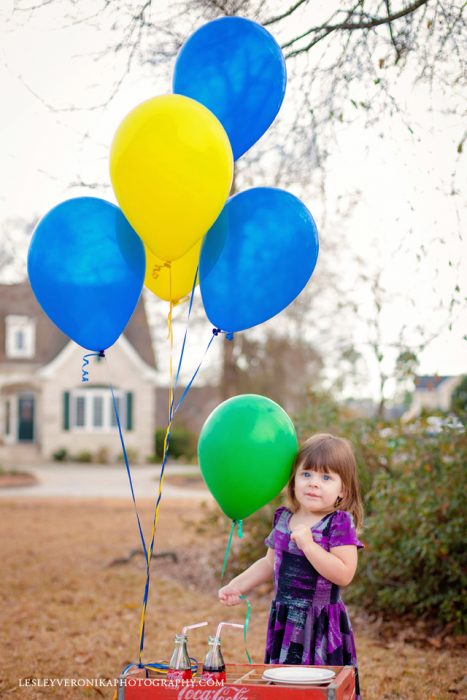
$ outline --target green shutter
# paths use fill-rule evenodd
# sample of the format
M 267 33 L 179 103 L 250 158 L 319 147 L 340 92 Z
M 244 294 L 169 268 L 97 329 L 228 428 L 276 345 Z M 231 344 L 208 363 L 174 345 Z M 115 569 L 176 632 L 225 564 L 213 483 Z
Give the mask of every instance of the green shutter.
M 126 430 L 133 430 L 133 417 L 132 413 L 133 405 L 133 392 L 126 392 Z
M 63 392 L 63 430 L 70 430 L 70 392 Z

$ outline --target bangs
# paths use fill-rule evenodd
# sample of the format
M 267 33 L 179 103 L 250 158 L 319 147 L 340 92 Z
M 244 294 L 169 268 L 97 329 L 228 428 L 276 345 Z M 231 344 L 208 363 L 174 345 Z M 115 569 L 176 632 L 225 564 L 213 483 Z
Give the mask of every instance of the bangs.
M 330 473 L 330 471 L 338 471 L 335 469 L 331 469 L 328 464 L 327 460 L 321 459 L 318 460 L 309 458 L 303 460 L 298 463 L 298 471 L 308 470 L 315 471 L 319 473 Z
M 332 472 L 339 475 L 346 484 L 350 475 L 354 471 L 355 463 L 353 453 L 349 444 L 346 440 L 335 437 L 329 434 L 318 434 L 306 441 L 298 453 L 294 471 L 296 473 L 304 468 L 321 473 L 328 473 Z

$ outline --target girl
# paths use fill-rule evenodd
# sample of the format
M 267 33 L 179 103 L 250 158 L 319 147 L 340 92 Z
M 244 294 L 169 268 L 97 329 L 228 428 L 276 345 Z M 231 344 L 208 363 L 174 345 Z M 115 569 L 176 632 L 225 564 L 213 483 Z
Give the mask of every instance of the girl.
M 358 674 L 354 640 L 346 609 L 340 595 L 340 587 L 350 584 L 357 568 L 357 549 L 363 547 L 356 534 L 356 528 L 362 524 L 362 508 L 355 457 L 348 441 L 328 434 L 318 434 L 307 440 L 299 450 L 287 488 L 291 508 L 281 507 L 276 510 L 272 530 L 265 542 L 268 547 L 267 554 L 219 590 L 219 601 L 227 606 L 240 603 L 240 596 L 274 576 L 274 599 L 271 605 L 264 663 L 320 665 L 354 665 L 356 669 L 356 691 L 359 698 Z

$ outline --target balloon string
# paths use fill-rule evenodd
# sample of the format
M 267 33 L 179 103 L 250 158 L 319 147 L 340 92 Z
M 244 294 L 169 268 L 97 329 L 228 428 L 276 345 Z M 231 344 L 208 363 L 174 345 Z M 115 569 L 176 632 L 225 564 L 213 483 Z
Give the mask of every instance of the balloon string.
M 169 361 L 169 381 L 168 404 L 168 420 L 170 423 L 171 415 L 171 408 L 173 404 L 174 398 L 173 369 L 173 350 L 174 346 L 173 325 L 173 312 L 172 289 L 172 271 L 170 266 L 169 268 L 169 291 L 170 301 L 168 317 L 168 329 L 169 351 L 170 358 Z M 164 445 L 164 452 L 165 450 L 165 443 Z
M 171 420 L 167 427 L 164 439 L 164 450 L 159 479 L 159 483 L 152 528 L 151 541 L 147 553 L 146 579 L 140 620 L 139 662 L 142 666 L 142 655 L 144 647 L 145 621 L 149 593 L 150 583 L 150 567 L 154 549 L 155 535 L 158 523 L 160 506 L 165 475 L 165 467 L 166 465 L 170 440 L 170 433 L 172 422 Z
M 105 358 L 104 351 L 100 351 L 95 353 L 88 353 L 83 355 L 82 374 L 82 380 L 81 378 L 82 383 L 89 381 L 89 371 L 85 369 L 90 363 L 87 358 L 92 357 L 96 357 Z
M 181 370 L 182 362 L 184 355 L 188 334 L 189 322 L 192 310 L 196 284 L 198 275 L 198 266 L 195 272 L 191 292 L 189 299 L 189 303 L 186 326 L 184 336 L 180 353 L 178 365 L 174 385 L 174 394 L 172 398 L 172 401 L 169 412 L 169 420 L 172 420 L 174 414 L 173 410 L 174 404 L 174 397 L 176 388 L 177 388 Z
M 117 402 L 113 388 L 113 384 L 111 378 L 110 368 L 108 358 L 105 357 L 109 386 L 112 396 L 113 407 L 123 455 L 131 493 L 140 537 L 145 557 L 147 556 L 147 548 L 139 515 L 137 508 L 136 500 L 133 483 L 128 456 L 124 440 Z
M 240 595 L 240 599 L 246 601 L 247 605 L 247 610 L 245 618 L 244 629 L 244 645 L 245 651 L 249 664 L 252 664 L 252 660 L 247 647 L 247 633 L 249 625 L 251 614 L 251 604 L 249 599 L 244 595 Z
M 152 276 L 155 281 L 159 276 L 160 271 L 161 272 L 164 267 L 169 269 L 170 272 L 171 268 L 171 263 L 167 261 L 162 264 L 163 265 L 154 264 L 152 272 Z
M 214 339 L 218 333 L 214 333 L 219 329 L 214 329 L 211 337 L 208 343 L 201 360 L 192 376 L 184 390 L 180 398 L 174 408 L 172 416 L 174 417 L 178 411 L 181 405 L 185 399 L 199 371 L 205 358 Z
M 169 418 L 164 440 L 163 456 L 159 478 L 158 492 L 155 507 L 150 545 L 147 551 L 146 581 L 145 586 L 140 620 L 139 643 L 139 665 L 143 667 L 142 660 L 142 656 L 144 648 L 145 630 L 145 622 L 150 586 L 150 567 L 154 549 L 155 537 L 159 516 L 160 507 L 162 496 L 163 485 L 165 477 L 165 468 L 168 456 L 168 452 L 170 441 L 171 428 L 175 414 L 186 395 L 186 389 L 174 411 L 174 396 L 175 390 L 180 374 L 185 349 L 188 330 L 188 325 L 191 312 L 196 280 L 197 270 L 193 284 L 184 338 L 181 350 L 176 376 L 175 382 L 172 381 L 173 377 L 173 367 L 172 363 L 173 345 L 173 333 L 172 318 L 173 306 L 171 302 L 168 318 L 168 324 L 170 345 L 171 349 L 170 354 L 170 375 L 169 406 Z
M 111 392 L 114 411 L 121 445 L 126 469 L 130 486 L 131 493 L 141 541 L 145 556 L 147 556 L 147 549 L 145 540 L 137 507 L 130 467 L 122 430 L 116 399 L 113 388 L 112 382 L 110 378 L 110 371 L 107 359 L 103 350 L 97 353 L 89 353 L 83 356 L 82 375 L 82 382 L 89 382 L 88 372 L 85 368 L 89 363 L 88 357 L 96 357 L 103 358 L 106 362 L 106 366 L 109 379 L 109 387 Z
M 231 547 L 232 543 L 233 534 L 236 526 L 237 528 L 237 533 L 240 539 L 243 537 L 242 520 L 232 520 L 232 524 L 227 545 L 224 557 L 221 573 L 221 580 L 223 580 Z
M 144 648 L 145 624 L 146 611 L 149 597 L 150 579 L 150 567 L 153 553 L 155 538 L 155 534 L 158 522 L 160 506 L 165 475 L 165 468 L 167 460 L 170 440 L 170 433 L 172 422 L 171 413 L 174 400 L 173 365 L 173 304 L 171 300 L 167 319 L 168 327 L 169 355 L 169 381 L 168 404 L 168 422 L 164 437 L 163 448 L 163 456 L 160 473 L 158 491 L 153 520 L 150 546 L 146 553 L 146 579 L 140 620 L 139 643 L 139 662 L 142 666 L 142 656 Z M 169 285 L 170 297 L 172 292 L 171 277 L 171 269 L 169 266 Z
M 186 397 L 200 369 L 206 355 L 215 337 L 224 332 L 219 329 L 213 329 L 212 335 L 209 341 L 201 360 L 176 405 L 174 401 L 175 389 L 177 385 L 180 374 L 186 344 L 188 329 L 188 323 L 191 312 L 198 271 L 197 270 L 194 279 L 188 312 L 187 325 L 180 355 L 172 397 L 171 409 L 169 413 L 169 421 L 164 439 L 164 450 L 159 479 L 159 485 L 155 508 L 152 530 L 151 541 L 147 551 L 146 583 L 145 586 L 140 620 L 139 661 L 139 665 L 143 668 L 142 657 L 144 648 L 145 632 L 145 622 L 150 586 L 150 567 L 154 549 L 155 537 L 159 516 L 163 485 L 165 476 L 165 468 L 168 456 L 168 452 L 170 441 L 171 428 L 176 414 Z M 239 537 L 241 530 L 241 525 L 239 531 Z M 171 310 L 169 314 L 171 320 Z M 170 334 L 172 329 L 170 326 Z
M 199 364 L 179 400 L 173 409 L 170 421 L 165 434 L 164 443 L 164 456 L 162 461 L 159 479 L 159 485 L 152 529 L 151 542 L 148 549 L 148 554 L 146 572 L 146 581 L 141 612 L 140 627 L 139 633 L 140 637 L 139 648 L 139 661 L 141 665 L 144 646 L 144 633 L 146 622 L 146 611 L 148 602 L 150 581 L 150 568 L 152 556 L 154 549 L 154 544 L 157 525 L 159 518 L 159 512 L 165 475 L 165 469 L 170 441 L 170 433 L 175 415 L 185 399 L 192 384 L 199 371 L 201 366 L 212 343 L 217 334 L 213 333 L 202 358 Z

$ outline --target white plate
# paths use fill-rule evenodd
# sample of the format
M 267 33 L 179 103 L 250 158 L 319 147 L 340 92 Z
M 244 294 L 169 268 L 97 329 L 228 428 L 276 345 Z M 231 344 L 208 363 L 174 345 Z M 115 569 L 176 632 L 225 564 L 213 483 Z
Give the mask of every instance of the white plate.
M 298 666 L 288 666 L 286 667 L 269 669 L 264 672 L 262 678 L 271 682 L 285 684 L 298 684 L 303 685 L 310 684 L 325 683 L 331 681 L 335 676 L 335 672 L 328 669 L 313 668 L 309 668 Z

